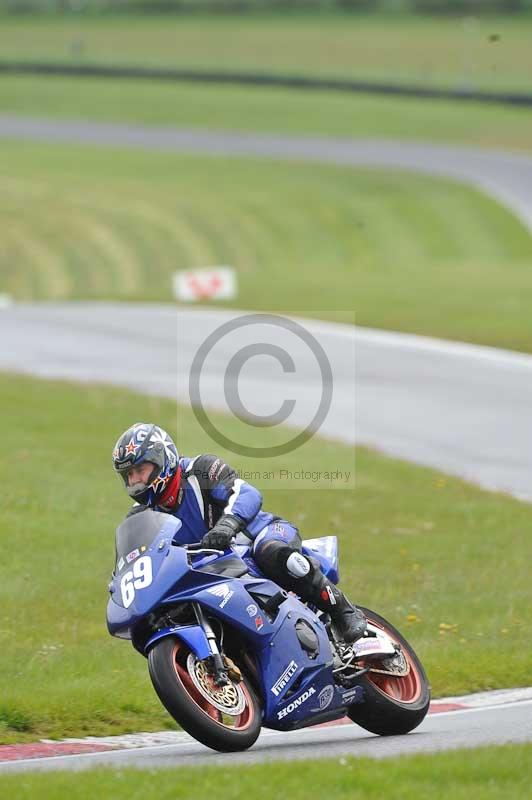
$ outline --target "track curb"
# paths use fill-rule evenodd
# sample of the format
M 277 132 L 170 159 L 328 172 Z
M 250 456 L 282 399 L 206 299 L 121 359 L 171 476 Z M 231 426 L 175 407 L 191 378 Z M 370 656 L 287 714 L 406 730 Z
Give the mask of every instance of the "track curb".
M 101 737 L 70 738 L 58 741 L 45 739 L 31 743 L 0 745 L 0 763 L 5 763 L 35 759 L 46 759 L 61 756 L 75 756 L 83 754 L 104 752 L 119 750 L 178 745 L 193 741 L 189 735 L 181 731 L 163 731 L 154 733 L 142 732 L 117 736 Z M 481 708 L 490 708 L 512 704 L 532 701 L 532 686 L 522 688 L 490 691 L 461 696 L 435 699 L 431 704 L 429 714 L 469 711 Z M 337 721 L 316 727 L 326 727 L 349 724 L 354 724 L 347 717 Z M 268 731 L 268 735 L 277 735 L 276 731 Z

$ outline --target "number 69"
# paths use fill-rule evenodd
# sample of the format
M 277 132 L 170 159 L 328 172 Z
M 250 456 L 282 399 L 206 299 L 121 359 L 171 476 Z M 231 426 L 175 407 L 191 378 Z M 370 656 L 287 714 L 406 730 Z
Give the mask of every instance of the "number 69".
M 132 570 L 130 570 L 122 576 L 120 586 L 123 605 L 126 609 L 133 603 L 135 596 L 135 590 L 148 587 L 152 582 L 153 577 L 152 572 L 152 564 L 150 556 L 143 556 L 134 562 Z

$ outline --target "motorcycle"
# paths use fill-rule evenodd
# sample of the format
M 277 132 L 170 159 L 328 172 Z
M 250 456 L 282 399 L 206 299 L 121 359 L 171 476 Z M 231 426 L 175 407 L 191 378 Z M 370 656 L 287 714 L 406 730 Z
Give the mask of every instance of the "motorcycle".
M 107 614 L 108 631 L 114 636 L 131 640 L 134 648 L 147 658 L 150 677 L 159 699 L 176 722 L 196 739 L 214 750 L 229 752 L 247 749 L 256 741 L 262 727 L 286 732 L 347 716 L 366 730 L 382 735 L 406 734 L 420 724 L 429 709 L 430 689 L 422 664 L 405 638 L 390 623 L 370 609 L 362 608 L 369 622 L 364 636 L 351 645 L 343 642 L 331 619 L 264 577 L 252 559 L 249 540 L 241 535 L 229 551 L 207 549 L 198 544 L 181 545 L 174 541 L 182 523 L 174 516 L 147 510 L 127 518 L 116 531 L 116 563 L 111 582 Z M 330 581 L 339 582 L 337 537 L 327 536 L 302 542 L 304 553 L 318 560 Z

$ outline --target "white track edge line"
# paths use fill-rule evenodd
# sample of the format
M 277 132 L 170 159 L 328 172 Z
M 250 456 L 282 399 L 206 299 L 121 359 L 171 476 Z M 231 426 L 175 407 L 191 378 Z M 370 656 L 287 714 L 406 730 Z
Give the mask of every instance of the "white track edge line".
M 124 748 L 109 748 L 101 751 L 75 754 L 75 753 L 52 756 L 44 756 L 33 758 L 0 762 L 0 773 L 3 765 L 22 765 L 43 762 L 49 763 L 59 760 L 74 758 L 94 758 L 111 754 L 131 753 L 136 750 L 145 753 L 155 753 L 159 751 L 165 751 L 169 749 L 182 747 L 197 743 L 193 740 L 189 742 L 185 742 L 160 745 L 155 745 Z M 532 699 L 508 703 L 451 710 L 435 714 L 436 717 L 457 715 L 467 713 L 498 709 L 505 709 L 523 705 L 532 705 Z M 266 731 L 259 736 L 262 738 L 273 738 L 286 733 L 303 734 L 316 733 L 316 729 L 313 725 L 298 731 L 287 732 L 277 731 Z M 349 731 L 351 729 L 343 725 L 337 726 L 341 730 Z M 206 752 L 211 752 L 207 747 Z M 328 729 L 318 728 L 324 731 Z
M 253 314 L 264 314 L 268 316 L 287 317 L 303 324 L 310 330 L 327 335 L 346 337 L 356 342 L 427 352 L 437 353 L 443 355 L 474 358 L 489 362 L 532 369 L 532 355 L 523 352 L 507 350 L 488 345 L 482 345 L 396 331 L 390 331 L 319 319 L 303 317 L 287 314 L 248 311 L 243 309 L 214 309 L 210 307 L 196 308 L 187 308 L 177 305 L 177 312 L 185 315 L 192 314 L 231 319 L 235 317 Z

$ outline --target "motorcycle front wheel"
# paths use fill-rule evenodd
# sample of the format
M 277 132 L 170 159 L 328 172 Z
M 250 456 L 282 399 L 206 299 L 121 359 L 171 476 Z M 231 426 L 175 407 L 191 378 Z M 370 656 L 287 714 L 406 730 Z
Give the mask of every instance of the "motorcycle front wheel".
M 363 687 L 366 700 L 362 703 L 349 706 L 348 715 L 351 720 L 370 732 L 381 735 L 393 735 L 406 734 L 418 726 L 427 714 L 430 704 L 430 686 L 421 662 L 408 642 L 391 623 L 371 610 L 360 607 L 370 623 L 379 628 L 395 643 L 400 646 L 401 658 L 403 662 L 402 674 L 390 674 L 390 664 L 388 659 L 379 660 L 357 661 L 358 667 L 369 667 L 370 671 L 359 678 L 358 684 Z
M 183 642 L 175 638 L 169 637 L 158 641 L 148 654 L 149 673 L 156 692 L 163 705 L 180 726 L 198 741 L 215 750 L 223 752 L 241 751 L 251 747 L 258 737 L 261 729 L 261 708 L 257 698 L 245 676 L 238 682 L 230 680 L 227 685 L 217 687 L 204 661 L 199 660 Z

